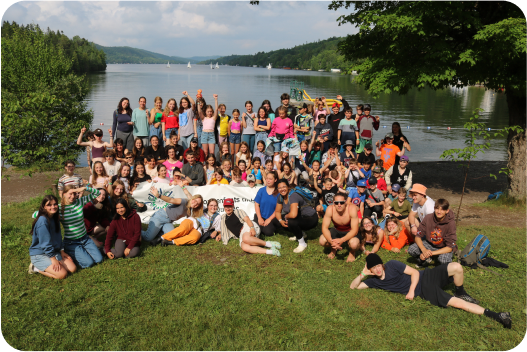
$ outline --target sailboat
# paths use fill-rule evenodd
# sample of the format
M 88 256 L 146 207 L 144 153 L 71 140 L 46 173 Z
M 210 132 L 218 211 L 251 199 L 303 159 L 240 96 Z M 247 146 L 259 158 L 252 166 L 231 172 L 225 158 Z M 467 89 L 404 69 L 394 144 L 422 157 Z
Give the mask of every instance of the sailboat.
M 167 68 L 170 68 L 170 65 L 168 61 L 167 66 Z
M 210 66 L 211 67 L 209 68 L 214 69 L 214 68 L 211 61 Z
M 190 69 L 191 67 L 190 61 L 189 60 L 187 67 L 188 68 Z
M 219 69 L 218 61 L 215 66 L 216 69 Z
M 268 70 L 272 69 L 272 66 L 270 62 L 269 65 L 268 64 L 267 69 L 270 69 Z

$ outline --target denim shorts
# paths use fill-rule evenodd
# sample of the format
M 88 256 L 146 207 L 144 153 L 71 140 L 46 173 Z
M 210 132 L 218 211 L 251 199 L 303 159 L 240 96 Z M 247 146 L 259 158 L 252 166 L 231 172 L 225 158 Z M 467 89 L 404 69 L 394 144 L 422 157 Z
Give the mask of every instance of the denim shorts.
M 41 271 L 45 271 L 52 263 L 51 262 L 51 258 L 46 255 L 31 255 L 30 258 L 31 262 L 37 269 Z M 55 255 L 55 257 L 58 261 L 62 261 L 62 258 L 60 253 L 59 253 Z
M 215 144 L 215 133 L 213 132 L 202 132 L 201 137 L 201 143 L 204 144 Z
M 241 142 L 241 133 L 231 133 L 229 138 L 229 142 L 235 144 L 240 144 Z

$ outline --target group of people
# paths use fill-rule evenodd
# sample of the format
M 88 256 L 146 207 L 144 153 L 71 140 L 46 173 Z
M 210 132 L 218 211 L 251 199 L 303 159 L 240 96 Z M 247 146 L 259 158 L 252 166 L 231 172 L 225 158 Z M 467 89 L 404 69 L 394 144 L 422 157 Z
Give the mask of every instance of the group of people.
M 289 233 L 289 240 L 299 242 L 294 253 L 301 253 L 307 248 L 306 231 L 314 229 L 322 218 L 322 229 L 318 244 L 328 249 L 330 260 L 346 245 L 349 251 L 347 262 L 355 262 L 357 249 L 367 255 L 367 265 L 360 276 L 376 276 L 362 283 L 356 278 L 351 288 L 392 288 L 376 282 L 389 277 L 397 292 L 407 291 L 407 299 L 419 295 L 432 301 L 421 280 L 427 279 L 427 285 L 438 279 L 443 286 L 452 275 L 456 284 L 456 300 L 443 295 L 438 305 L 451 306 L 486 315 L 462 287 L 462 270 L 451 261 L 457 240 L 454 216 L 446 199 L 434 200 L 427 196 L 425 186 L 413 183 L 406 152 L 412 150 L 397 121 L 392 126 L 392 130 L 373 146 L 373 130 L 379 129 L 379 117 L 370 115 L 370 105 L 357 105 L 356 113 L 340 95 L 344 110 L 337 102 L 329 109 L 324 98 L 316 99 L 314 106 L 291 107 L 287 93 L 281 96 L 282 104 L 274 113 L 267 99 L 255 113 L 251 101 L 246 102 L 244 113 L 234 109 L 231 117 L 225 114 L 225 104 L 218 105 L 218 95 L 214 95 L 214 109 L 200 95 L 195 102 L 185 91 L 178 109 L 175 99 L 169 99 L 163 111 L 161 98 L 155 98 L 155 108 L 147 110 L 145 97 L 139 98 L 139 107 L 132 111 L 127 98 L 123 98 L 114 112 L 113 130 L 109 130 L 110 142 L 102 142 L 103 132 L 99 129 L 87 133 L 83 127 L 76 143 L 88 147 L 91 176 L 87 181 L 75 172 L 75 163 L 70 160 L 65 163 L 65 173 L 58 181 L 59 200 L 53 196 L 46 196 L 34 218 L 29 272 L 60 279 L 75 271 L 77 267 L 88 268 L 107 258 L 131 258 L 140 255 L 142 240 L 154 245 L 193 245 L 211 239 L 226 244 L 235 238 L 244 252 L 280 256 L 281 243 L 267 240 L 278 232 Z M 256 215 L 251 219 L 243 209 L 237 209 L 232 198 L 204 200 L 200 194 L 191 195 L 186 186 L 227 185 L 258 188 L 254 202 Z M 427 266 L 435 258 L 441 265 L 434 276 L 389 262 L 381 268 L 377 253 L 382 249 L 398 253 L 407 245 L 407 253 L 415 259 L 416 267 Z M 170 204 L 152 214 L 146 230 L 142 230 L 139 214 L 147 207 L 133 198 L 134 191 L 142 182 L 150 182 L 150 194 Z M 158 192 L 155 182 L 180 186 L 186 198 L 172 198 Z M 289 156 L 286 139 L 298 140 L 301 152 Z M 225 212 L 221 216 L 218 211 L 221 202 Z M 59 223 L 65 228 L 63 240 Z M 175 229 L 173 223 L 183 218 Z

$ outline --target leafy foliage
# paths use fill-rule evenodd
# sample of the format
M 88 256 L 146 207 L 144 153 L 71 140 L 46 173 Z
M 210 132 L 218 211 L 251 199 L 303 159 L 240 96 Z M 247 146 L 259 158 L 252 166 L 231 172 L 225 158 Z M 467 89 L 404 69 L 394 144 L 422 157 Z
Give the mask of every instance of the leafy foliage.
M 172 56 L 168 56 L 144 50 L 125 46 L 123 47 L 106 47 L 96 44 L 96 47 L 104 51 L 106 55 L 107 63 L 128 63 L 137 64 L 141 63 L 150 64 L 166 64 L 168 61 L 173 64 L 186 64 L 189 60 L 185 58 Z
M 62 48 L 66 57 L 73 60 L 72 63 L 72 70 L 77 73 L 86 73 L 90 72 L 103 71 L 106 69 L 105 54 L 102 50 L 98 50 L 95 46 L 95 44 L 90 42 L 85 39 L 75 35 L 71 40 L 61 32 L 57 30 L 56 33 L 48 28 L 45 37 L 46 43 L 56 47 Z M 21 29 L 29 31 L 33 31 L 39 26 L 29 25 L 24 26 L 19 25 L 15 22 L 10 23 L 4 21 L 2 25 L 2 39 L 11 36 L 15 29 Z
M 9 35 L 3 37 L 1 42 L 2 54 L 1 90 L 2 94 L 1 106 L 2 110 L 2 162 L 21 167 L 61 163 L 67 159 L 76 159 L 82 150 L 76 144 L 76 137 L 82 125 L 90 125 L 93 119 L 93 112 L 87 109 L 87 104 L 83 101 L 89 89 L 83 77 L 72 73 L 73 59 L 68 58 L 61 46 L 54 46 L 38 26 L 21 27 L 11 26 Z
M 348 69 L 350 64 L 345 57 L 337 52 L 337 45 L 343 38 L 332 37 L 327 39 L 296 46 L 293 48 L 283 49 L 267 52 L 259 52 L 253 55 L 234 55 L 222 57 L 217 60 L 220 64 L 224 64 L 244 66 L 251 66 L 255 65 L 262 66 L 266 66 L 271 62 L 273 67 L 286 67 L 317 70 L 321 69 L 328 70 L 332 68 Z

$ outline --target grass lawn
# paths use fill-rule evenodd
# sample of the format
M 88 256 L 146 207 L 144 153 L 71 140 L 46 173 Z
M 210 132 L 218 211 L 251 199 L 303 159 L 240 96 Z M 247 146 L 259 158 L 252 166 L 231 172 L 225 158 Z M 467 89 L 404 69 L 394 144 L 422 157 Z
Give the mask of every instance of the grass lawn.
M 462 249 L 477 233 L 485 233 L 492 242 L 491 256 L 510 265 L 510 269 L 495 269 L 505 276 L 499 277 L 485 271 L 465 268 L 465 289 L 484 306 L 495 311 L 510 311 L 513 319 L 512 330 L 505 329 L 495 321 L 459 310 L 438 308 L 419 298 L 407 302 L 403 295 L 376 290 L 350 290 L 349 285 L 365 265 L 364 255 L 354 264 L 345 264 L 346 249 L 339 254 L 336 260 L 330 261 L 318 243 L 320 227 L 309 232 L 309 246 L 303 254 L 292 253 L 296 244 L 280 234 L 273 237 L 282 244 L 282 257 L 262 255 L 248 255 L 241 251 L 237 241 L 231 241 L 227 247 L 212 240 L 201 246 L 181 247 L 144 247 L 140 257 L 133 259 L 107 260 L 93 268 L 82 270 L 62 281 L 51 280 L 38 274 L 28 275 L 31 215 L 41 202 L 39 198 L 24 203 L 2 206 L 2 334 L 11 347 L 22 350 L 509 350 L 521 343 L 526 331 L 526 228 L 458 227 L 458 243 Z M 411 264 L 406 253 L 395 254 L 382 249 L 378 252 L 384 261 L 395 259 Z M 452 293 L 454 288 L 451 283 L 445 290 Z

